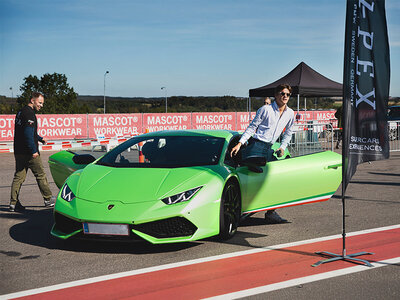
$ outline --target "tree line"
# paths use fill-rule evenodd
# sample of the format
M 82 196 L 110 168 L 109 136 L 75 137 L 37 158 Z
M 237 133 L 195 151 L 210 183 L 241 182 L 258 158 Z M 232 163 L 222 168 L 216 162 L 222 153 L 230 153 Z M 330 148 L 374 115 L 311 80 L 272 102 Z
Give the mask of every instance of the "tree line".
M 45 74 L 39 78 L 34 75 L 30 75 L 24 78 L 23 83 L 20 87 L 21 94 L 14 99 L 4 96 L 0 96 L 0 114 L 14 114 L 22 107 L 27 104 L 33 92 L 37 91 L 42 93 L 45 98 L 45 104 L 39 113 L 50 114 L 69 114 L 92 113 L 103 113 L 104 100 L 103 96 L 84 96 L 78 95 L 68 83 L 66 75 L 57 73 Z M 231 96 L 172 96 L 167 98 L 167 106 L 168 112 L 214 112 L 237 111 L 247 111 L 248 103 L 248 98 Z M 148 98 L 140 97 L 106 97 L 106 113 L 161 113 L 165 112 L 165 97 L 152 97 Z M 301 98 L 300 105 L 301 110 L 305 106 L 309 109 L 322 109 L 335 108 L 335 100 L 330 98 L 307 98 L 306 103 Z M 263 98 L 251 98 L 251 105 L 253 112 L 263 105 Z M 296 110 L 297 107 L 297 98 L 292 97 L 289 102 L 289 106 Z

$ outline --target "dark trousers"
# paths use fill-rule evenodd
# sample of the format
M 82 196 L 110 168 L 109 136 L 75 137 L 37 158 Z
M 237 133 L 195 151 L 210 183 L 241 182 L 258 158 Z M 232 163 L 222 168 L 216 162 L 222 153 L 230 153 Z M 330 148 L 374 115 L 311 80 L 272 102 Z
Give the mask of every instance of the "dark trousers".
M 11 193 L 10 204 L 15 205 L 19 199 L 19 195 L 21 187 L 26 178 L 27 171 L 30 169 L 36 178 L 37 183 L 44 200 L 50 200 L 52 195 L 47 178 L 45 173 L 40 155 L 34 159 L 32 155 L 20 154 L 14 154 L 15 158 L 16 168 L 11 188 Z
M 251 156 L 262 156 L 266 157 L 267 161 L 272 161 L 273 159 L 273 155 L 274 151 L 275 150 L 271 149 L 272 144 L 270 143 L 265 142 L 252 138 L 251 137 L 246 148 L 244 149 L 242 158 L 243 157 L 244 158 Z

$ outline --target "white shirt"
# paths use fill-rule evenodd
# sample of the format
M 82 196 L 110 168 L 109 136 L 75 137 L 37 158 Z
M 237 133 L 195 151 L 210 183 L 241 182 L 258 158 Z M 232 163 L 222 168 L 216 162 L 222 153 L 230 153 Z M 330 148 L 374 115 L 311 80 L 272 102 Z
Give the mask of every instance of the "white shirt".
M 281 134 L 285 127 L 286 128 L 281 144 L 281 148 L 285 150 L 290 140 L 292 135 L 293 129 L 292 129 L 294 122 L 294 111 L 287 106 L 280 116 L 278 105 L 274 102 L 270 105 L 265 105 L 258 109 L 256 115 L 252 121 L 243 134 L 239 142 L 243 144 L 251 137 L 252 137 L 261 141 L 273 144 L 275 143 Z

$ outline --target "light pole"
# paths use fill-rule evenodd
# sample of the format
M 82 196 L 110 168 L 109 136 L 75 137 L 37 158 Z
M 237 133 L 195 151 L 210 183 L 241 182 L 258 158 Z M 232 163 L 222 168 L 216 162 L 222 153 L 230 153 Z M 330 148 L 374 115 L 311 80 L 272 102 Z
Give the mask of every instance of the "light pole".
M 167 91 L 166 87 L 161 87 L 161 90 L 165 90 L 165 104 L 166 114 L 167 112 Z
M 11 104 L 12 102 L 11 106 L 11 110 L 13 113 L 14 109 L 13 111 L 14 106 L 13 99 L 13 88 L 12 87 L 8 88 L 11 90 L 12 97 L 11 98 L 12 101 Z
M 109 72 L 110 71 L 106 71 L 104 75 L 104 110 L 103 112 L 105 115 L 106 111 L 106 98 L 105 93 L 106 83 L 105 85 L 106 76 Z

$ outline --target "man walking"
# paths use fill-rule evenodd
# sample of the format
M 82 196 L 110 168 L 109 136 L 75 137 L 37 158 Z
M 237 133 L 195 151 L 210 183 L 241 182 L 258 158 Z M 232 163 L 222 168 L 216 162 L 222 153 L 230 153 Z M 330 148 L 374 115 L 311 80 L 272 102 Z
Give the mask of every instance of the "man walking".
M 285 129 L 280 148 L 275 151 L 278 156 L 281 157 L 291 139 L 292 133 L 292 127 L 294 123 L 294 111 L 288 107 L 287 104 L 291 95 L 292 88 L 286 84 L 281 84 L 275 88 L 275 100 L 272 105 L 265 105 L 258 109 L 255 117 L 243 134 L 237 145 L 231 150 L 231 156 L 236 155 L 242 145 L 248 141 L 248 145 L 244 150 L 244 156 L 258 155 L 259 156 L 265 156 L 268 162 L 272 160 L 274 151 L 271 148 Z M 271 210 L 266 213 L 265 218 L 268 223 L 283 223 L 287 221 L 280 217 L 275 210 Z
M 16 168 L 11 188 L 11 194 L 9 210 L 13 212 L 23 212 L 26 208 L 19 202 L 19 195 L 21 186 L 25 180 L 28 169 L 31 169 L 35 177 L 41 193 L 43 197 L 45 206 L 50 207 L 54 206 L 54 201 L 43 166 L 39 151 L 38 142 L 45 144 L 47 141 L 37 134 L 37 120 L 35 112 L 40 110 L 43 106 L 44 100 L 42 93 L 34 92 L 28 104 L 24 107 L 16 114 L 14 136 L 14 153 Z

